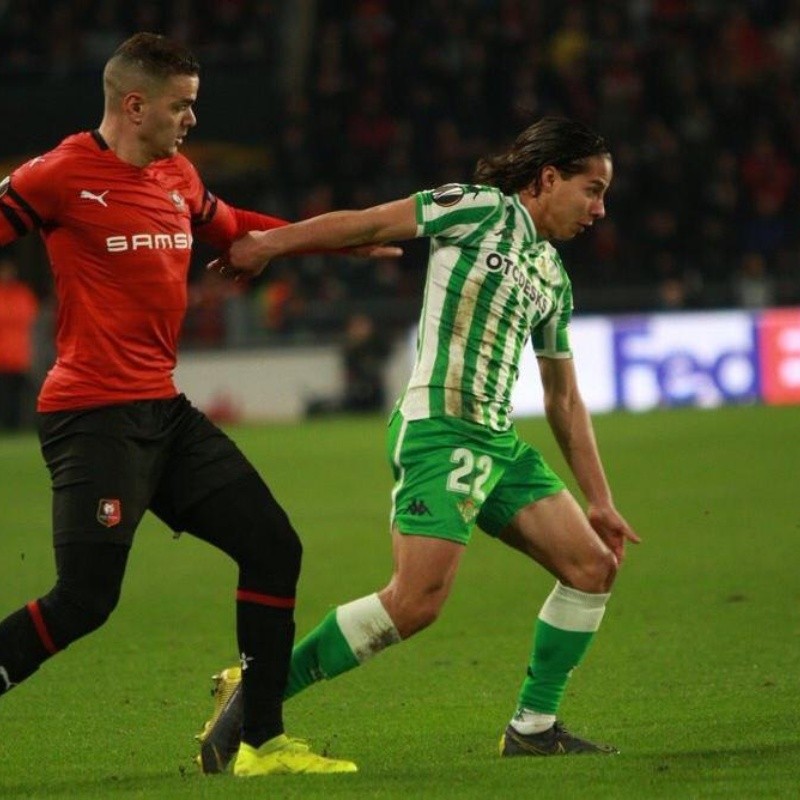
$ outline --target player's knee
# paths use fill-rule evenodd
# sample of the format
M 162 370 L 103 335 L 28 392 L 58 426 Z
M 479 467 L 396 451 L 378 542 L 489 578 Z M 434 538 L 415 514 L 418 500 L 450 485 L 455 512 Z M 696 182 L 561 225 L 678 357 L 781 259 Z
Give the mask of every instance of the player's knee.
M 299 535 L 287 519 L 285 527 L 275 547 L 275 562 L 278 574 L 285 580 L 292 582 L 295 586 L 300 576 L 303 549 Z
M 438 618 L 441 611 L 441 607 L 438 603 L 428 600 L 415 608 L 411 615 L 411 621 L 413 625 L 413 633 L 423 630 L 433 624 Z
M 410 595 L 394 591 L 389 598 L 381 598 L 386 604 L 388 612 L 401 638 L 406 639 L 432 625 L 439 617 L 442 606 L 442 599 L 436 594 L 426 593 Z
M 241 532 L 242 544 L 238 551 L 237 558 L 244 585 L 257 585 L 293 595 L 300 573 L 302 558 L 302 546 L 299 536 L 284 512 L 272 514 L 269 519 L 260 520 L 249 530 Z
M 60 582 L 48 594 L 39 601 L 50 634 L 60 649 L 101 627 L 107 620 L 117 605 L 119 598 L 119 589 L 66 585 Z
M 584 560 L 569 567 L 564 578 L 566 583 L 576 589 L 590 593 L 604 593 L 610 590 L 615 580 L 618 569 L 618 564 L 616 558 L 611 551 L 606 548 L 597 550 Z

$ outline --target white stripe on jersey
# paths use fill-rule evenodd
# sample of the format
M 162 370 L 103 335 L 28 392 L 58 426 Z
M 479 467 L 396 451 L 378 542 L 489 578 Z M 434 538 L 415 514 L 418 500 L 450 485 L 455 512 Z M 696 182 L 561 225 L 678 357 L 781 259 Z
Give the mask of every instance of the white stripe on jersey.
M 396 506 L 396 497 L 404 483 L 405 477 L 405 471 L 400 462 L 400 456 L 407 428 L 407 419 L 404 417 L 401 423 L 401 428 L 398 435 L 397 442 L 392 457 L 393 463 L 398 470 L 399 476 L 391 493 L 390 524 L 390 528 L 393 526 L 397 511 Z
M 446 284 L 460 255 L 459 248 L 439 246 L 432 242 L 430 259 L 433 260 L 435 247 L 437 263 L 442 269 L 428 271 L 423 309 L 421 319 L 423 326 L 420 332 L 417 348 L 417 359 L 412 377 L 401 403 L 401 410 L 406 418 L 413 419 L 426 418 L 430 416 L 430 397 L 428 389 L 434 368 L 439 345 L 439 331 L 446 295 Z M 437 282 L 440 276 L 443 283 Z

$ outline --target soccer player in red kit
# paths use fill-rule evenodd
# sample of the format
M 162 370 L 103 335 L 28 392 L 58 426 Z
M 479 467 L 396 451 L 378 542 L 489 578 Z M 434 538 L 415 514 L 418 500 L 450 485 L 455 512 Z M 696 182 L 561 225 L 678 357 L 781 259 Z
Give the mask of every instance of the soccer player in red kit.
M 187 280 L 193 236 L 223 249 L 244 232 L 284 224 L 281 220 L 229 206 L 206 190 L 193 165 L 177 151 L 196 121 L 193 106 L 197 96 L 199 65 L 184 46 L 153 34 L 139 33 L 120 45 L 103 72 L 105 111 L 99 129 L 70 136 L 52 150 L 22 165 L 0 184 L 0 246 L 38 228 L 48 251 L 58 299 L 57 358 L 42 387 L 37 406 L 40 443 L 52 479 L 56 583 L 51 590 L 0 621 L 0 695 L 28 678 L 45 660 L 103 624 L 116 606 L 134 531 L 148 508 L 176 532 L 185 531 L 220 548 L 238 563 L 237 634 L 243 671 L 244 711 L 242 742 L 233 770 L 236 775 L 354 772 L 354 763 L 322 757 L 283 732 L 282 703 L 294 633 L 293 609 L 301 559 L 301 543 L 284 511 L 238 447 L 177 391 L 172 379 L 179 333 L 187 304 Z

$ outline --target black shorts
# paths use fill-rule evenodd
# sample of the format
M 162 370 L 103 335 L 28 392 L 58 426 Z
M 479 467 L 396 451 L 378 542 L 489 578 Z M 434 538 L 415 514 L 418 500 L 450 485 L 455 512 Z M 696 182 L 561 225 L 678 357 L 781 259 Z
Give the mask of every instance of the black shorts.
M 129 546 L 144 512 L 149 509 L 176 532 L 184 530 L 182 518 L 189 508 L 231 482 L 256 471 L 234 443 L 202 413 L 191 405 L 183 394 L 167 400 L 149 400 L 82 410 L 40 413 L 38 419 L 41 449 L 52 479 L 54 542 L 100 541 Z

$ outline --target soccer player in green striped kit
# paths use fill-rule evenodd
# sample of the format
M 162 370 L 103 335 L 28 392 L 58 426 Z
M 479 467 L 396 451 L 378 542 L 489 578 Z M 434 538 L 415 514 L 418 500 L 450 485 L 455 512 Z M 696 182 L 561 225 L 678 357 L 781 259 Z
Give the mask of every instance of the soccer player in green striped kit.
M 627 541 L 640 540 L 615 507 L 600 458 L 590 418 L 577 386 L 567 330 L 573 308 L 570 279 L 552 242 L 571 239 L 605 216 L 604 198 L 612 179 L 612 160 L 603 138 L 579 122 L 548 116 L 523 131 L 505 153 L 480 160 L 472 184 L 450 184 L 361 211 L 338 211 L 274 230 L 251 232 L 234 244 L 228 256 L 210 265 L 229 275 L 257 274 L 272 259 L 292 253 L 430 237 L 431 245 L 415 365 L 406 390 L 396 404 L 389 425 L 388 452 L 395 478 L 391 510 L 394 568 L 390 582 L 378 592 L 338 606 L 294 648 L 286 698 L 317 681 L 339 675 L 432 624 L 443 608 L 474 525 L 547 568 L 557 580 L 535 620 L 532 651 L 514 713 L 499 742 L 502 756 L 618 752 L 570 734 L 556 716 L 570 673 L 581 661 L 602 620 Z M 510 418 L 510 400 L 522 351 L 530 338 L 538 358 L 548 422 L 585 499 L 585 512 L 535 448 L 519 439 Z M 238 670 L 232 667 L 219 676 L 215 713 L 201 737 L 206 762 L 223 766 L 237 746 Z

